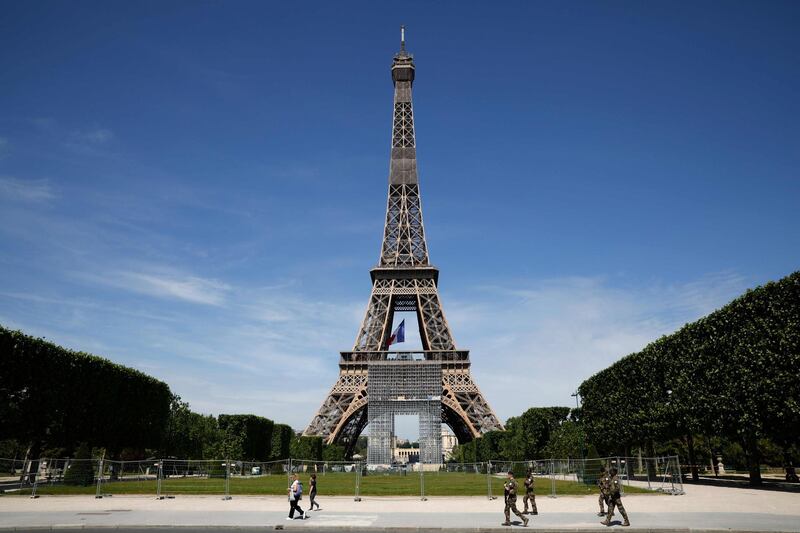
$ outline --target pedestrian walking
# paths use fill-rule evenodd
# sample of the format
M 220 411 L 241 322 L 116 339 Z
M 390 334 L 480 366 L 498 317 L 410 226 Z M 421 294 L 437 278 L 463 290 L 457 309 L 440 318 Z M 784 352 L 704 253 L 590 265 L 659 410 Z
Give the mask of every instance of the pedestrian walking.
M 293 520 L 294 518 L 295 511 L 297 511 L 300 519 L 306 519 L 305 512 L 299 507 L 299 503 L 302 498 L 302 493 L 303 491 L 302 484 L 298 478 L 297 474 L 292 474 L 292 482 L 288 490 L 288 497 L 290 505 L 290 508 L 287 520 Z
M 609 496 L 607 518 L 600 523 L 607 526 L 611 526 L 611 518 L 613 514 L 614 506 L 618 509 L 624 520 L 622 526 L 631 526 L 625 509 L 621 500 L 621 491 L 620 482 L 617 476 L 618 472 L 616 468 L 612 467 L 610 471 Z
M 534 515 L 538 515 L 534 490 L 534 478 L 532 469 L 528 469 L 524 483 L 525 489 L 525 495 L 523 499 L 524 507 L 523 514 L 528 514 L 528 502 L 531 501 L 531 509 L 530 514 Z
M 523 520 L 523 527 L 527 527 L 529 519 L 520 513 L 516 506 L 517 494 L 517 482 L 514 477 L 513 472 L 509 471 L 507 474 L 507 480 L 504 486 L 505 506 L 504 510 L 505 518 L 505 522 L 500 525 L 511 526 L 510 517 L 510 511 Z
M 314 506 L 316 505 L 318 511 L 320 508 L 319 504 L 315 500 L 317 493 L 317 478 L 316 474 L 312 474 L 310 480 L 309 500 L 310 502 L 310 511 L 314 511 Z

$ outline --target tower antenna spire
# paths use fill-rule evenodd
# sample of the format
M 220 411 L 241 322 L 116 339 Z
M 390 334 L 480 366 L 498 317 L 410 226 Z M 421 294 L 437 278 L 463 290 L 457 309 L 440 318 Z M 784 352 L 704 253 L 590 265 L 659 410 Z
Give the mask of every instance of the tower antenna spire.
M 401 25 L 401 50 L 404 51 L 405 49 L 405 25 Z

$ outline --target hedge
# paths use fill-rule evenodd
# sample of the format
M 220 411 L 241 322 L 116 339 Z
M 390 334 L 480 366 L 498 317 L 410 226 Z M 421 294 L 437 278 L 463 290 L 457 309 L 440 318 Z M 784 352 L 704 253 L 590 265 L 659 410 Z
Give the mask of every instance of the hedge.
M 221 414 L 218 418 L 219 428 L 225 432 L 242 435 L 242 450 L 246 459 L 251 460 L 268 460 L 271 452 L 274 422 L 266 418 L 254 415 L 231 415 Z
M 271 460 L 277 460 L 288 459 L 291 454 L 291 442 L 294 436 L 294 432 L 290 426 L 283 424 L 275 424 L 273 431 L 271 451 Z
M 138 371 L 86 353 L 69 350 L 46 341 L 0 327 L 0 398 L 0 440 L 13 439 L 33 445 L 34 455 L 40 446 L 72 448 L 78 443 L 86 442 L 93 446 L 107 448 L 112 454 L 126 447 L 142 449 L 159 446 L 169 414 L 171 394 L 166 384 Z
M 761 455 L 759 440 L 767 438 L 786 447 L 796 444 L 800 428 L 800 286 L 800 271 L 784 278 L 749 291 L 713 313 L 649 344 L 642 351 L 629 355 L 583 382 L 578 389 L 583 401 L 582 418 L 590 440 L 605 452 L 620 451 L 633 445 L 652 446 L 653 441 L 681 437 L 687 438 L 689 453 L 693 454 L 692 436 L 699 433 L 710 433 L 740 442 L 748 456 L 751 483 L 760 484 L 759 460 Z

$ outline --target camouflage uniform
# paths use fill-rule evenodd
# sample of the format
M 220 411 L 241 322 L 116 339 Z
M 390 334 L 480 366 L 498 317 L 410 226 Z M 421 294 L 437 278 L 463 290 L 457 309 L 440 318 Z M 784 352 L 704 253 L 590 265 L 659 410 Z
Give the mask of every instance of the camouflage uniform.
M 502 525 L 510 525 L 510 512 L 512 512 L 523 520 L 523 525 L 527 527 L 528 519 L 522 515 L 516 507 L 517 491 L 517 482 L 513 477 L 507 481 L 504 486 L 505 498 L 505 507 L 504 511 L 505 517 L 505 523 Z
M 606 516 L 605 505 L 608 505 L 609 490 L 610 484 L 610 478 L 608 472 L 603 468 L 597 480 L 597 484 L 600 491 L 598 502 L 599 503 L 600 511 L 599 516 Z
M 537 515 L 538 513 L 535 499 L 534 488 L 534 478 L 532 473 L 528 473 L 528 474 L 524 482 L 524 484 L 526 491 L 525 495 L 523 499 L 524 507 L 523 514 L 528 512 L 528 502 L 530 499 L 531 505 L 531 514 Z
M 621 501 L 620 482 L 615 472 L 610 478 L 609 487 L 609 491 L 608 510 L 606 520 L 602 522 L 606 525 L 610 525 L 611 518 L 613 514 L 614 506 L 618 509 L 624 520 L 623 525 L 627 527 L 630 523 L 625 509 Z

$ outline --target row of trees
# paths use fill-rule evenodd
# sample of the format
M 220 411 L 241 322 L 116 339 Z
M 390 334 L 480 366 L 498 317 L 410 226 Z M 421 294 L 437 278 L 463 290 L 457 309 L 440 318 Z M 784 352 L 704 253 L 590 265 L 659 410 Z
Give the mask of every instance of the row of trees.
M 578 390 L 583 400 L 580 416 L 589 440 L 603 453 L 630 453 L 631 448 L 639 446 L 650 452 L 661 442 L 679 439 L 685 443 L 690 465 L 698 465 L 695 452 L 698 436 L 739 444 L 745 455 L 753 485 L 761 482 L 760 465 L 766 446 L 773 442 L 783 450 L 786 465 L 797 459 L 800 430 L 800 293 L 800 271 L 750 291 L 709 315 L 651 343 L 641 351 L 627 356 L 583 382 Z M 691 474 L 698 479 L 696 466 Z
M 257 461 L 280 460 L 292 457 L 308 459 L 321 460 L 323 447 L 322 439 L 318 437 L 305 437 L 296 435 L 290 426 L 283 424 L 278 424 L 267 418 L 248 414 L 234 415 L 222 414 L 217 417 L 196 413 L 191 410 L 189 404 L 175 396 L 172 401 L 169 420 L 163 446 L 160 453 L 168 457 L 176 457 L 188 459 L 205 459 L 225 457 Z
M 37 457 L 43 446 L 71 448 L 81 441 L 95 442 L 111 450 L 120 451 L 126 447 L 145 449 L 158 446 L 170 415 L 171 392 L 166 384 L 143 373 L 86 353 L 67 350 L 49 342 L 0 327 L 0 412 L 0 440 L 12 439 L 31 445 L 32 456 Z
M 550 457 L 564 458 L 569 457 L 579 457 L 588 451 L 585 447 L 585 435 L 577 417 L 578 411 L 565 407 L 545 407 L 543 408 L 530 408 L 519 416 L 510 418 L 507 422 L 505 431 L 492 431 L 473 441 L 457 446 L 453 452 L 453 457 L 456 462 L 465 463 L 495 461 L 518 461 Z
M 172 394 L 167 384 L 138 371 L 86 353 L 68 350 L 49 342 L 0 327 L 0 437 L 0 451 L 9 455 L 52 456 L 75 456 L 79 448 L 100 450 L 111 458 L 134 459 L 155 456 L 197 459 L 226 457 L 262 461 L 292 458 L 323 460 L 323 444 L 321 438 L 297 436 L 290 426 L 254 415 L 204 415 L 191 411 L 189 404 Z M 327 452 L 328 457 L 339 458 L 344 452 L 336 447 Z

